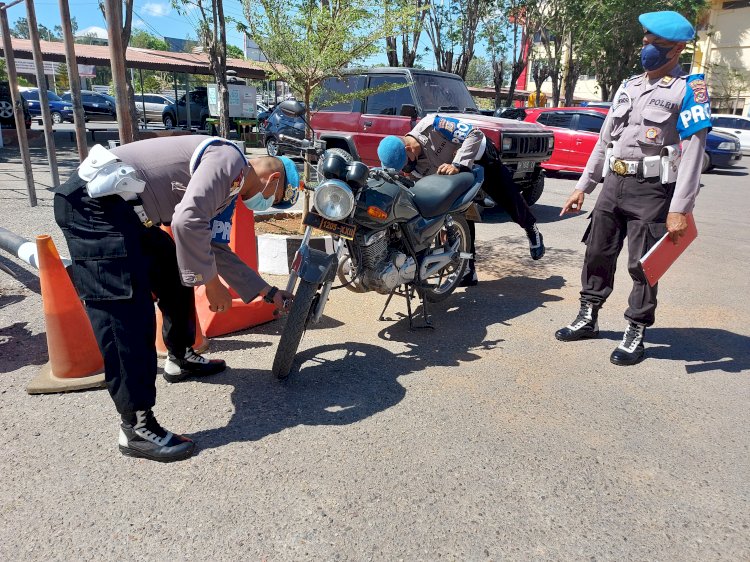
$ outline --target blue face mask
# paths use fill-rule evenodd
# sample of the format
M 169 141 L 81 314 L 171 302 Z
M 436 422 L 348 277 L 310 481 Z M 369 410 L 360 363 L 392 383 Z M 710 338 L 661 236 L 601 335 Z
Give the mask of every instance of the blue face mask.
M 666 55 L 671 51 L 673 47 L 660 47 L 653 44 L 647 44 L 642 48 L 641 55 L 641 59 L 642 67 L 647 71 L 652 71 L 664 66 L 670 58 Z
M 243 202 L 248 209 L 261 212 L 269 209 L 273 204 L 275 199 L 275 195 L 280 178 L 280 177 L 276 179 L 276 184 L 269 197 L 264 197 L 263 194 L 268 188 L 270 180 L 266 185 L 263 190 L 262 190 Z

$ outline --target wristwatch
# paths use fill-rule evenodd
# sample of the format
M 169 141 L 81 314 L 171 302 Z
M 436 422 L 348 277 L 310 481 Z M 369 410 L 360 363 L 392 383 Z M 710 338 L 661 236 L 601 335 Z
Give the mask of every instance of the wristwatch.
M 273 286 L 263 297 L 263 300 L 268 303 L 273 304 L 273 298 L 278 291 L 277 287 Z

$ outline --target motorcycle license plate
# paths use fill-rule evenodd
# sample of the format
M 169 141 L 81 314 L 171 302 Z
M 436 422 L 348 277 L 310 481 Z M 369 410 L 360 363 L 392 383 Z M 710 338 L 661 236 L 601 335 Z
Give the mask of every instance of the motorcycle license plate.
M 304 224 L 323 231 L 331 233 L 350 240 L 354 238 L 356 226 L 328 220 L 312 212 L 308 212 L 304 220 Z

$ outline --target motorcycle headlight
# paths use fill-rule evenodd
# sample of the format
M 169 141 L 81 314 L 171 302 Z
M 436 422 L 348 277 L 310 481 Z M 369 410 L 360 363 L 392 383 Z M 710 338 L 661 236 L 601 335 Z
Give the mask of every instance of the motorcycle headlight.
M 331 179 L 325 181 L 315 188 L 313 202 L 315 208 L 320 215 L 329 220 L 335 221 L 339 221 L 349 216 L 353 210 L 355 202 L 353 193 L 347 184 L 339 180 Z

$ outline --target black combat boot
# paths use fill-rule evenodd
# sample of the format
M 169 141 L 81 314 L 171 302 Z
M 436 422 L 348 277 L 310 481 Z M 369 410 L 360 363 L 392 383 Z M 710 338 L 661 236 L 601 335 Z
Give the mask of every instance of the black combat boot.
M 526 229 L 526 233 L 529 240 L 529 244 L 530 254 L 533 260 L 539 260 L 545 255 L 545 248 L 542 235 L 538 228 L 536 222 L 532 226 Z
M 645 352 L 643 343 L 646 325 L 630 321 L 628 326 L 624 334 L 622 342 L 619 345 L 612 353 L 610 359 L 613 364 L 621 366 L 628 366 L 637 364 L 643 360 Z
M 182 460 L 191 456 L 196 444 L 191 440 L 183 436 L 174 434 L 162 428 L 154 416 L 153 412 L 149 409 L 144 411 L 136 411 L 135 413 L 122 415 L 122 422 L 119 437 L 119 448 L 123 455 L 134 457 L 143 458 L 160 462 L 170 462 Z
M 599 336 L 598 318 L 599 307 L 590 303 L 582 302 L 579 312 L 573 323 L 566 327 L 560 329 L 554 334 L 558 340 L 567 342 L 595 338 Z
M 194 376 L 198 377 L 216 374 L 225 370 L 226 364 L 224 360 L 215 359 L 211 360 L 205 358 L 195 352 L 192 348 L 188 348 L 183 359 L 178 360 L 170 353 L 166 361 L 163 374 L 166 381 L 172 383 L 181 381 L 189 377 Z
M 478 277 L 475 268 L 473 259 L 471 260 L 466 270 L 466 271 L 459 284 L 460 287 L 465 287 L 476 286 L 478 283 Z

